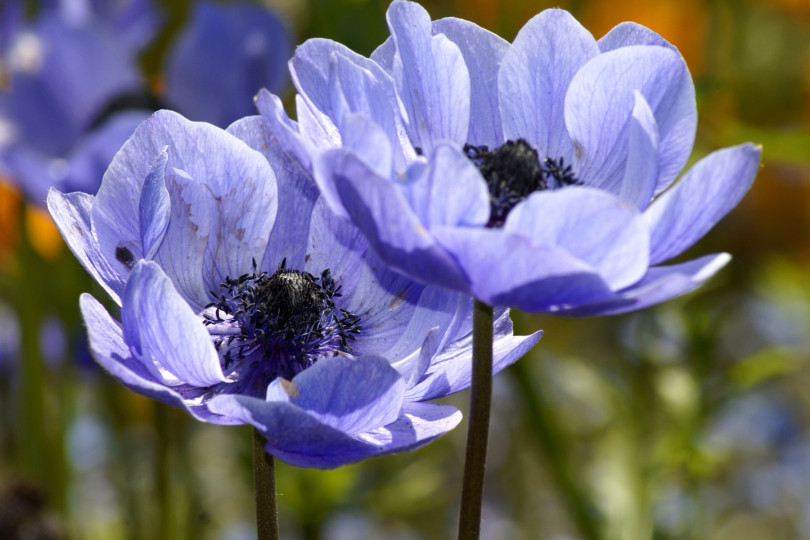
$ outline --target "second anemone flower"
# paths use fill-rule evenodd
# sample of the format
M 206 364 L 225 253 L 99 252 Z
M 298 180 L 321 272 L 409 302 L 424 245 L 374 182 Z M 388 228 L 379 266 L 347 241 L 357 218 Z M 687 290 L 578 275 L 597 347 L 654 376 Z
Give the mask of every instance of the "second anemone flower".
M 326 200 L 335 211 L 357 223 L 385 263 L 417 280 L 465 292 L 490 305 L 513 306 L 529 312 L 586 315 L 619 313 L 643 308 L 694 289 L 730 260 L 724 252 L 665 267 L 660 264 L 682 253 L 733 208 L 750 187 L 758 168 L 760 149 L 751 143 L 720 150 L 697 162 L 676 182 L 691 153 L 697 121 L 694 87 L 685 62 L 675 47 L 647 28 L 623 22 L 598 41 L 565 10 L 547 9 L 530 20 L 510 43 L 468 21 L 452 18 L 433 21 L 422 7 L 412 2 L 393 2 L 386 13 L 392 36 L 367 59 L 328 39 L 311 39 L 297 49 L 290 66 L 297 92 L 297 123 L 287 119 L 279 99 L 264 91 L 258 98 L 259 109 L 281 141 L 312 169 Z
M 424 402 L 460 390 L 470 384 L 471 301 L 460 294 L 421 285 L 384 267 L 358 229 L 333 214 L 320 196 L 309 174 L 280 151 L 259 117 L 243 119 L 225 131 L 208 124 L 191 122 L 176 113 L 161 110 L 140 126 L 116 156 L 105 175 L 98 194 L 49 192 L 48 206 L 63 236 L 80 261 L 121 307 L 120 323 L 90 294 L 82 295 L 81 306 L 95 360 L 135 392 L 182 408 L 200 420 L 220 424 L 251 424 L 267 438 L 266 451 L 290 464 L 326 469 L 387 453 L 417 448 L 456 426 L 461 417 L 456 408 Z M 540 338 L 539 332 L 527 337 L 514 336 L 507 311 L 497 312 L 494 372 L 514 362 Z

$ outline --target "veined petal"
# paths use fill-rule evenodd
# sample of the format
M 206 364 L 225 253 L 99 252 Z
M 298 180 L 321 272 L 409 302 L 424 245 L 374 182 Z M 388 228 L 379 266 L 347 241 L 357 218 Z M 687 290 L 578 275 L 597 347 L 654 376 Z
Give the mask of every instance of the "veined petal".
M 205 387 L 226 381 L 220 364 L 219 357 L 201 320 L 191 309 L 156 263 L 149 261 L 138 261 L 125 288 L 122 305 L 122 318 L 126 342 L 142 356 L 142 360 L 153 376 L 163 384 L 174 385 L 184 383 L 199 387 Z
M 123 292 L 125 282 L 101 252 L 98 244 L 92 232 L 91 219 L 94 196 L 78 192 L 64 195 L 52 188 L 49 193 L 47 202 L 49 211 L 57 227 L 71 250 L 85 269 L 100 283 L 115 302 L 120 304 L 120 296 Z
M 144 182 L 139 205 L 139 211 L 142 247 L 145 259 L 152 259 L 160 246 L 166 232 L 170 217 L 171 202 L 165 182 L 165 171 L 168 158 L 168 147 L 164 147 L 155 159 L 151 169 Z
M 628 287 L 643 277 L 648 267 L 650 238 L 646 222 L 638 211 L 615 197 L 595 189 L 575 186 L 559 190 L 534 193 L 515 207 L 509 215 L 503 227 L 504 232 L 522 235 L 534 246 L 552 246 L 563 250 L 595 270 L 614 291 Z
M 265 156 L 275 173 L 278 186 L 278 208 L 275 221 L 263 260 L 256 259 L 262 268 L 276 268 L 284 258 L 290 268 L 298 268 L 304 265 L 308 247 L 307 240 L 309 235 L 313 209 L 320 194 L 312 177 L 295 155 L 285 152 L 274 131 L 264 117 L 255 116 L 242 119 L 229 126 L 228 131 Z
M 669 266 L 652 267 L 644 278 L 630 288 L 620 292 L 611 300 L 582 305 L 560 311 L 560 315 L 573 316 L 591 316 L 621 314 L 642 309 L 685 294 L 699 287 L 727 264 L 731 258 L 727 253 L 720 253 L 701 257 L 687 262 Z
M 622 22 L 615 26 L 604 36 L 597 41 L 601 52 L 603 53 L 623 47 L 635 45 L 645 45 L 665 47 L 677 52 L 677 48 L 672 45 L 657 33 L 641 25 L 634 22 Z
M 434 21 L 432 25 L 433 34 L 442 34 L 459 47 L 470 77 L 470 122 L 467 143 L 477 146 L 484 145 L 494 148 L 504 142 L 503 130 L 500 119 L 498 91 L 498 72 L 501 62 L 509 47 L 509 43 L 490 31 L 486 30 L 471 22 L 461 19 L 449 17 Z
M 524 139 L 541 154 L 570 163 L 574 154 L 571 141 L 565 127 L 564 110 L 566 92 L 573 77 L 584 64 L 599 54 L 596 42 L 590 33 L 567 12 L 559 9 L 549 9 L 538 14 L 525 24 L 504 56 L 498 77 L 499 101 L 504 135 L 507 140 Z
M 241 422 L 212 413 L 203 405 L 199 404 L 199 397 L 205 389 L 197 389 L 184 385 L 170 388 L 158 382 L 144 365 L 133 356 L 125 343 L 121 325 L 112 319 L 103 306 L 89 294 L 85 293 L 80 296 L 80 305 L 84 322 L 88 329 L 88 338 L 90 351 L 97 363 L 105 370 L 132 391 L 158 401 L 187 410 L 195 419 L 222 425 L 233 425 Z
M 490 215 L 489 192 L 483 178 L 469 158 L 449 143 L 437 146 L 426 167 L 413 168 L 418 173 L 400 184 L 400 188 L 423 225 L 429 229 L 440 226 L 482 226 L 486 224 Z
M 181 396 L 158 381 L 142 363 L 133 357 L 128 346 L 125 342 L 121 326 L 113 319 L 102 305 L 89 294 L 85 293 L 80 296 L 80 305 L 84 321 L 88 331 L 88 338 L 90 350 L 97 362 L 112 375 L 128 387 L 139 393 L 167 404 L 185 408 Z
M 611 297 L 612 291 L 594 268 L 570 254 L 565 249 L 551 245 L 535 245 L 523 235 L 502 230 L 471 228 L 438 228 L 432 232 L 440 243 L 450 252 L 469 277 L 472 296 L 494 306 L 512 306 L 528 312 L 542 312 L 553 311 L 561 305 L 575 305 L 582 302 Z
M 125 245 L 136 259 L 143 255 L 138 217 L 142 187 L 153 159 L 165 146 L 169 147 L 167 170 L 179 171 L 205 186 L 209 202 L 210 233 L 205 254 L 203 273 L 206 289 L 215 289 L 226 275 L 239 275 L 251 267 L 251 260 L 263 257 L 277 208 L 275 176 L 267 161 L 263 156 L 223 130 L 209 124 L 191 122 L 171 111 L 159 111 L 140 126 L 115 157 L 105 175 L 93 208 L 93 225 L 101 249 L 109 261 L 116 261 L 116 251 Z M 170 236 L 174 227 L 188 227 L 187 222 L 170 222 L 165 235 Z M 126 275 L 131 269 L 119 260 L 116 264 L 120 273 Z
M 653 113 L 659 132 L 659 170 L 658 187 L 668 185 L 682 169 L 691 151 L 697 120 L 697 116 L 693 83 L 682 57 L 676 52 L 668 48 L 651 46 L 627 46 L 602 54 L 588 62 L 574 77 L 565 98 L 565 122 L 575 147 L 575 168 L 579 179 L 588 185 L 615 193 L 619 192 L 625 169 L 628 150 L 630 125 L 637 91 L 643 96 Z
M 268 401 L 287 401 L 303 409 L 322 423 L 351 435 L 378 428 L 394 421 L 399 417 L 402 406 L 405 386 L 404 381 L 385 359 L 378 357 L 362 357 L 356 358 L 334 357 L 321 360 L 299 374 L 291 381 L 277 379 L 268 386 L 267 397 Z
M 209 200 L 210 196 L 205 185 L 198 182 L 183 171 L 174 170 L 167 177 L 171 204 L 169 221 L 174 225 L 167 228 L 163 241 L 155 256 L 155 260 L 174 284 L 177 290 L 192 307 L 195 312 L 200 312 L 210 301 L 210 292 L 203 275 L 202 266 L 212 229 Z
M 680 254 L 703 236 L 736 205 L 749 189 L 758 170 L 761 147 L 748 143 L 714 152 L 699 161 L 670 189 L 653 202 L 644 214 L 651 231 L 651 263 L 656 264 Z
M 470 121 L 470 76 L 459 47 L 443 35 L 432 35 L 430 16 L 420 5 L 410 2 L 392 2 L 387 13 L 387 19 L 397 50 L 394 60 L 394 75 L 398 92 L 407 112 L 408 120 L 406 126 L 412 141 L 429 155 L 437 141 L 446 140 L 461 144 L 466 143 Z
M 461 421 L 461 413 L 453 407 L 419 403 L 408 403 L 403 406 L 402 413 L 396 421 L 367 432 L 352 436 L 322 423 L 306 411 L 288 402 L 265 401 L 244 396 L 222 395 L 214 398 L 209 402 L 209 407 L 215 412 L 253 425 L 268 438 L 265 449 L 277 458 L 296 466 L 327 469 L 359 461 L 366 458 L 396 452 L 410 450 L 425 444 L 455 427 Z
M 378 141 L 368 140 L 375 147 L 382 147 L 385 138 L 388 143 L 387 153 L 393 156 L 396 167 L 401 170 L 405 168 L 406 156 L 411 160 L 415 154 L 407 139 L 401 133 L 404 129 L 399 120 L 393 80 L 386 74 L 375 74 L 343 56 L 334 54 L 331 59 L 329 77 L 330 101 L 333 120 L 342 134 L 344 147 L 357 140 L 356 123 L 346 125 L 348 120 L 356 117 L 358 112 L 374 125 L 367 127 L 362 126 L 364 134 L 372 130 L 376 133 L 366 135 L 364 139 L 382 139 Z M 352 147 L 358 154 L 366 144 L 362 146 L 356 144 Z M 387 176 L 390 172 L 390 164 L 383 174 Z
M 429 369 L 418 383 L 409 388 L 406 394 L 406 400 L 425 401 L 445 396 L 467 388 L 471 382 L 471 359 L 472 333 L 470 332 L 461 338 L 450 344 L 431 363 Z M 508 310 L 504 309 L 495 319 L 493 327 L 493 362 L 492 373 L 496 374 L 516 361 L 535 345 L 542 336 L 543 332 L 538 331 L 528 336 L 514 336 Z
M 334 150 L 323 154 L 316 163 L 316 179 L 324 193 L 331 192 L 333 198 L 339 200 L 344 211 L 364 233 L 379 256 L 388 264 L 420 281 L 432 282 L 458 290 L 466 289 L 466 282 L 455 263 L 437 243 L 411 210 L 397 187 L 390 180 L 378 176 L 356 157 L 342 150 Z
M 655 192 L 659 172 L 658 143 L 658 131 L 654 116 L 645 99 L 639 92 L 635 91 L 635 102 L 630 125 L 627 164 L 625 168 L 624 178 L 619 189 L 618 197 L 642 211 L 648 206 Z

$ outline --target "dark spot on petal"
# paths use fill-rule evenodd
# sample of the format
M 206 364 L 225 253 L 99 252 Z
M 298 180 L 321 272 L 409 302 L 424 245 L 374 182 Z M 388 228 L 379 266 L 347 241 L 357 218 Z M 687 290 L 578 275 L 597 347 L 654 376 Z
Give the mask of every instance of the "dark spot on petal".
M 404 290 L 399 293 L 390 301 L 388 306 L 390 311 L 398 309 L 405 301 L 407 297 L 407 290 Z
M 120 244 L 116 247 L 115 254 L 116 260 L 117 260 L 124 265 L 130 270 L 132 270 L 134 266 L 134 256 L 130 250 L 122 244 Z

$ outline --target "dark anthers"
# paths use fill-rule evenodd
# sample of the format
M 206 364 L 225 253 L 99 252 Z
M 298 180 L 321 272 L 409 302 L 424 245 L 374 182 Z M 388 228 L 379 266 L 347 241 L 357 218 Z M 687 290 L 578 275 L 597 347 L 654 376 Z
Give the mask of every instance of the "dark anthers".
M 503 225 L 509 212 L 519 203 L 533 192 L 580 184 L 572 172 L 571 165 L 565 165 L 562 157 L 558 160 L 546 157 L 541 164 L 537 153 L 523 138 L 515 141 L 510 140 L 494 151 L 490 151 L 487 146 L 476 146 L 465 144 L 464 150 L 468 158 L 477 166 L 487 182 L 489 188 L 491 211 L 487 227 L 495 228 Z
M 351 351 L 350 343 L 361 330 L 359 317 L 348 311 L 337 307 L 334 299 L 342 296 L 328 268 L 318 278 L 307 272 L 286 268 L 286 258 L 272 275 L 256 271 L 255 260 L 253 264 L 254 271 L 235 278 L 226 277 L 218 294 L 211 290 L 211 294 L 219 298 L 205 307 L 213 308 L 213 314 L 206 310 L 204 323 L 208 326 L 225 322 L 224 315 L 238 323 L 239 333 L 216 337 L 214 342 L 218 350 L 225 349 L 225 368 L 236 358 L 240 360 L 260 349 L 264 360 L 278 360 L 277 375 L 290 378 L 322 357 Z M 291 374 L 284 366 L 293 367 Z M 239 345 L 230 347 L 235 342 Z

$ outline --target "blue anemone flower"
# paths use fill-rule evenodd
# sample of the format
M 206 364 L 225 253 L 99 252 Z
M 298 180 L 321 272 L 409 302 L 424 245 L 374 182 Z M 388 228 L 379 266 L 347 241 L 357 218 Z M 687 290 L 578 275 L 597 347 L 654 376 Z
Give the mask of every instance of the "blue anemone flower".
M 263 91 L 257 101 L 260 111 L 282 143 L 312 170 L 326 200 L 337 213 L 356 222 L 385 263 L 423 283 L 437 284 L 470 294 L 491 305 L 511 305 L 527 311 L 585 315 L 620 313 L 652 305 L 694 289 L 727 263 L 730 255 L 719 253 L 668 266 L 661 265 L 693 244 L 738 203 L 750 186 L 758 168 L 760 149 L 751 143 L 720 150 L 700 160 L 675 182 L 692 149 L 697 121 L 694 87 L 686 65 L 678 50 L 652 31 L 633 23 L 621 23 L 598 41 L 565 10 L 545 10 L 526 23 L 511 44 L 466 20 L 448 18 L 435 21 L 415 2 L 392 2 L 386 15 L 392 36 L 367 59 L 328 39 L 311 39 L 298 48 L 289 66 L 297 91 L 297 123 L 287 118 L 279 99 Z
M 133 391 L 182 408 L 199 420 L 221 424 L 252 424 L 267 437 L 267 452 L 299 467 L 333 467 L 372 456 L 419 447 L 457 425 L 461 414 L 452 407 L 423 402 L 466 388 L 470 383 L 471 301 L 459 293 L 422 285 L 384 267 L 358 229 L 329 210 L 309 174 L 279 148 L 259 117 L 246 118 L 224 131 L 209 124 L 190 122 L 175 112 L 159 111 L 137 129 L 110 164 L 97 195 L 50 191 L 48 207 L 71 250 L 121 307 L 121 321 L 116 321 L 94 297 L 84 293 L 80 302 L 94 359 Z M 496 311 L 493 372 L 513 363 L 540 338 L 540 333 L 515 337 L 506 309 Z
M 32 201 L 42 205 L 50 186 L 65 191 L 96 192 L 103 174 L 115 153 L 143 120 L 157 108 L 172 108 L 192 118 L 224 126 L 253 112 L 253 96 L 263 86 L 280 92 L 286 83 L 285 63 L 290 49 L 290 35 L 280 20 L 266 8 L 250 3 L 219 5 L 201 1 L 169 52 L 164 72 L 165 93 L 156 93 L 147 87 L 137 68 L 137 53 L 151 38 L 160 23 L 151 0 L 108 2 L 97 0 L 63 0 L 46 4 L 43 14 L 29 26 L 21 24 L 21 0 L 13 0 L 7 9 L 0 11 L 0 28 L 14 31 L 13 37 L 0 37 L 0 105 L 0 171 L 18 184 Z

